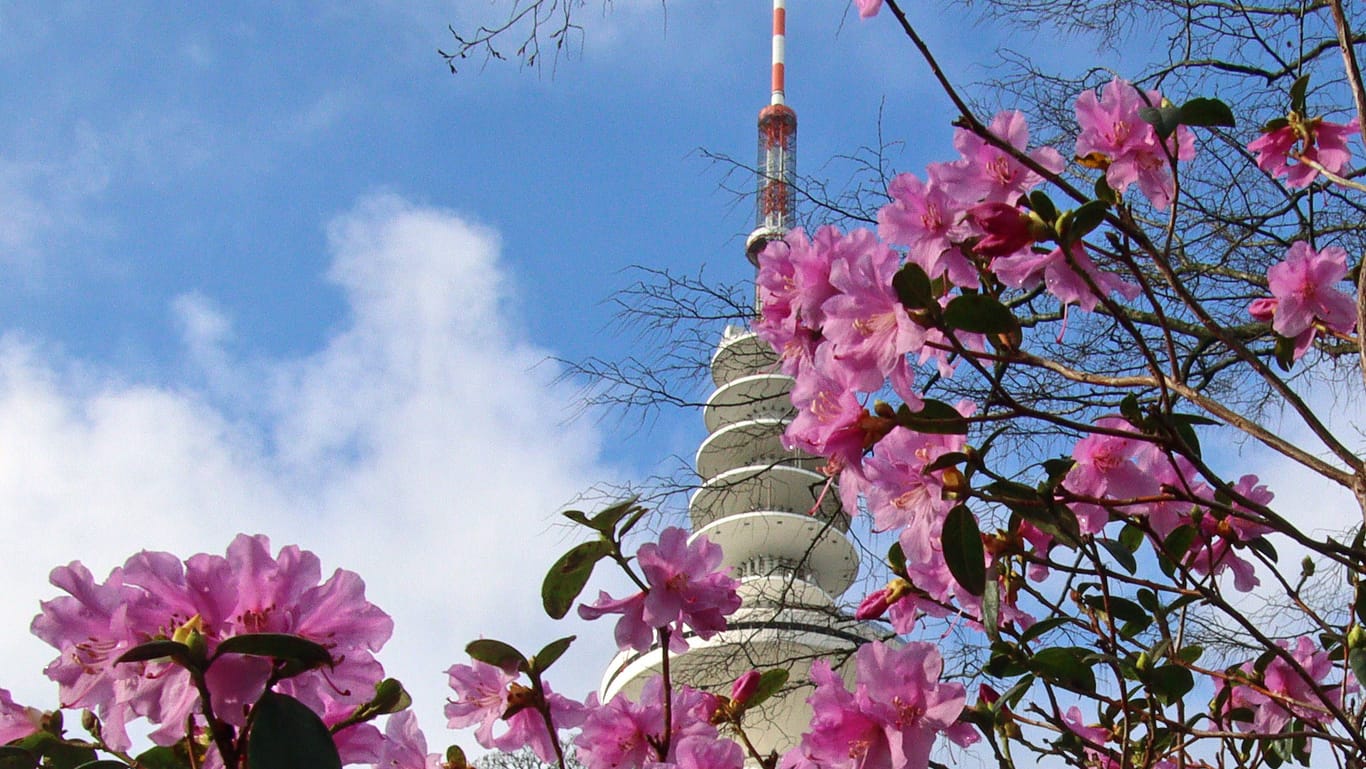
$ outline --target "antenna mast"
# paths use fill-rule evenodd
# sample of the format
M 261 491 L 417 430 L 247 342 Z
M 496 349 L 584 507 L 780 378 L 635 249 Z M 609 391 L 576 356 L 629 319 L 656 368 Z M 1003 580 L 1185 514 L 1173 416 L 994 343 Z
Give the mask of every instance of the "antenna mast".
M 758 264 L 758 255 L 769 241 L 781 239 L 792 228 L 795 203 L 795 145 L 797 125 L 796 114 L 785 102 L 785 46 L 786 0 L 774 0 L 773 11 L 771 96 L 770 103 L 758 115 L 758 160 L 756 166 L 758 186 L 756 227 L 745 243 L 747 256 L 754 265 Z

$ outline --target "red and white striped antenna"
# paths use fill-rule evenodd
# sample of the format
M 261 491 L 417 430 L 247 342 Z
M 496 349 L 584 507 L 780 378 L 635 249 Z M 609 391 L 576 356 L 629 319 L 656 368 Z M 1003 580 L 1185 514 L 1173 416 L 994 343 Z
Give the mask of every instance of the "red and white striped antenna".
M 774 0 L 773 9 L 771 96 L 770 104 L 760 112 L 758 123 L 759 143 L 756 169 L 758 184 L 756 227 L 747 240 L 746 251 L 749 260 L 757 266 L 758 256 L 768 242 L 782 238 L 793 227 L 795 202 L 795 146 L 797 123 L 795 112 L 785 104 L 786 0 Z

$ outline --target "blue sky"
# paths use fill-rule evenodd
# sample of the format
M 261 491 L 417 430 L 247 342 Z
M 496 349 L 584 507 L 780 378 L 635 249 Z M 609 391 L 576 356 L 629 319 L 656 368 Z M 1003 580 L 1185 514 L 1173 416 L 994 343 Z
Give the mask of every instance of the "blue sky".
M 571 540 L 552 514 L 593 483 L 644 478 L 674 455 L 690 456 L 703 433 L 698 413 L 668 413 L 647 432 L 624 432 L 600 413 L 572 419 L 579 391 L 550 359 L 639 355 L 639 341 L 613 331 L 607 297 L 630 281 L 631 264 L 740 281 L 749 275 L 742 242 L 752 224 L 750 203 L 720 188 L 727 169 L 701 157 L 700 147 L 748 161 L 755 150 L 754 117 L 767 100 L 769 3 L 759 0 L 616 0 L 609 15 L 589 1 L 571 55 L 536 70 L 473 62 L 453 77 L 435 51 L 451 44 L 446 28 L 496 21 L 507 2 L 366 0 L 178 4 L 0 1 L 0 355 L 0 507 L 12 550 L 0 563 L 3 681 L 21 701 L 49 707 L 56 697 L 37 672 L 51 651 L 24 634 L 51 566 L 81 558 L 99 575 L 139 548 L 220 552 L 239 530 L 319 551 L 326 568 L 349 567 L 366 576 L 372 599 L 397 616 L 398 629 L 382 660 L 414 690 L 422 723 L 441 745 L 442 672 L 479 633 L 536 646 L 565 631 L 586 634 L 561 690 L 581 694 L 610 656 L 608 628 L 557 628 L 538 618 L 535 594 L 543 570 Z M 804 171 L 841 178 L 836 156 L 877 141 L 879 113 L 887 136 L 905 140 L 892 167 L 911 171 L 950 152 L 949 110 L 886 17 L 862 24 L 838 1 L 789 4 L 789 101 L 800 113 L 799 161 Z M 932 10 L 916 19 L 960 81 L 985 74 L 973 61 L 995 43 L 992 32 Z

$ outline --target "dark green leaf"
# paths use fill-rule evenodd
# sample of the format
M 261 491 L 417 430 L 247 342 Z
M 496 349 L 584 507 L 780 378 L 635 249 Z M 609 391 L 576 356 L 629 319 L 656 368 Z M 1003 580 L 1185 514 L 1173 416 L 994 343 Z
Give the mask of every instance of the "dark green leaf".
M 1295 344 L 1293 339 L 1278 335 L 1277 334 L 1274 349 L 1274 357 L 1279 368 L 1283 371 L 1290 371 L 1294 365 L 1295 357 L 1294 353 L 1295 349 Z
M 1074 211 L 1066 232 L 1060 234 L 1067 243 L 1079 241 L 1098 227 L 1104 220 L 1109 204 L 1102 200 L 1092 200 L 1082 205 Z
M 1179 108 L 1173 105 L 1154 107 L 1144 107 L 1139 110 L 1140 118 L 1152 125 L 1160 138 L 1165 140 L 1171 136 L 1177 129 L 1181 122 L 1181 112 Z
M 1181 123 L 1189 126 L 1210 127 L 1214 126 L 1231 127 L 1235 126 L 1235 119 L 1230 107 L 1218 99 L 1201 97 L 1189 100 L 1180 107 L 1179 114 Z
M 1197 459 L 1201 456 L 1201 449 L 1197 434 L 1191 424 L 1183 421 L 1174 420 L 1174 428 L 1176 433 L 1191 451 Z
M 1038 651 L 1029 660 L 1029 667 L 1037 675 L 1045 680 L 1081 693 L 1095 693 L 1096 679 L 1091 665 L 1084 659 L 1091 652 L 1079 647 L 1053 647 Z
M 992 654 L 984 668 L 985 673 L 996 678 L 1011 678 L 1029 672 L 1029 668 L 1014 647 L 1004 643 L 998 642 L 992 645 Z
M 1136 572 L 1137 564 L 1133 554 L 1129 549 L 1119 542 L 1108 539 L 1097 539 L 1096 542 L 1104 547 L 1119 565 L 1123 567 L 1128 573 L 1133 574 Z
M 888 564 L 894 573 L 902 577 L 906 577 L 906 558 L 903 550 L 899 542 L 894 542 L 889 548 L 887 559 Z
M 1118 537 L 1118 541 L 1122 545 L 1131 553 L 1136 553 L 1142 545 L 1145 535 L 1141 529 L 1131 524 L 1126 524 L 1121 530 Z
M 248 739 L 248 762 L 251 769 L 340 769 L 342 765 L 332 737 L 322 719 L 304 704 L 289 696 L 267 690 L 256 704 L 252 713 L 252 724 Z
M 1262 133 L 1271 133 L 1285 128 L 1289 126 L 1289 120 L 1285 117 L 1279 117 L 1268 121 L 1260 129 Z
M 1021 643 L 1028 643 L 1041 637 L 1048 632 L 1054 629 L 1064 626 L 1072 621 L 1071 617 L 1061 616 L 1055 616 L 1033 624 L 1021 634 L 1020 639 Z
M 168 640 L 158 640 L 140 644 L 126 651 L 117 659 L 115 663 L 124 663 L 146 661 L 170 658 L 184 666 L 189 664 L 189 649 L 187 645 L 179 642 Z
M 510 674 L 529 669 L 529 663 L 523 654 L 514 647 L 506 643 L 492 639 L 481 639 L 469 643 L 466 647 L 466 653 L 473 659 L 484 662 L 499 668 Z
M 109 759 L 100 759 L 78 765 L 75 769 L 129 769 L 129 765 L 121 761 Z
M 38 755 L 23 748 L 15 746 L 0 746 L 0 769 L 36 769 L 40 760 Z
M 1191 644 L 1181 648 L 1176 655 L 1177 659 L 1186 664 L 1191 664 L 1199 660 L 1204 651 L 1204 647 L 1199 645 Z
M 972 333 L 989 334 L 1015 333 L 1020 330 L 1018 322 L 1010 310 L 994 297 L 984 294 L 962 294 L 952 299 L 945 308 L 943 320 L 947 327 Z
M 1270 541 L 1264 537 L 1259 536 L 1251 540 L 1247 543 L 1250 548 L 1256 552 L 1260 553 L 1273 563 L 1278 562 L 1278 553 Z
M 893 278 L 893 287 L 901 304 L 908 309 L 915 310 L 926 309 L 932 306 L 938 308 L 938 303 L 933 293 L 929 278 L 922 268 L 915 264 L 908 262 L 900 268 Z
M 1060 457 L 1044 460 L 1041 464 L 1048 477 L 1048 487 L 1055 487 L 1062 482 L 1075 464 L 1075 460 L 1069 457 Z
M 590 520 L 584 512 L 577 510 L 567 510 L 560 513 L 566 518 L 574 522 L 587 527 L 592 527 Z
M 965 505 L 957 505 L 949 512 L 942 527 L 942 539 L 943 555 L 950 572 L 962 587 L 974 596 L 982 595 L 986 583 L 985 558 L 980 531 L 975 517 Z
M 1348 657 L 1348 662 L 1354 675 L 1359 683 L 1366 685 L 1366 649 L 1357 648 L 1350 651 Z
M 326 648 L 314 642 L 296 635 L 272 633 L 235 635 L 221 642 L 215 652 L 215 657 L 227 654 L 242 654 L 254 656 L 263 656 L 295 663 L 305 670 L 332 664 L 332 658 Z
M 1034 190 L 1029 195 L 1029 200 L 1030 208 L 1037 213 L 1044 222 L 1051 224 L 1057 219 L 1058 213 L 1056 207 L 1048 196 L 1041 190 Z
M 1190 670 L 1179 665 L 1166 665 L 1146 671 L 1143 676 L 1149 692 L 1156 696 L 1163 704 L 1171 704 L 1178 701 L 1194 687 L 1194 678 Z
M 1174 561 L 1181 561 L 1189 551 L 1197 535 L 1197 531 L 1194 526 L 1187 524 L 1178 527 L 1167 536 L 1163 544 L 1163 549 Z
M 997 579 L 997 569 L 993 568 L 992 572 L 985 581 L 984 588 L 981 598 L 981 622 L 990 640 L 997 641 L 1001 640 L 1000 631 L 1000 585 Z
M 1305 74 L 1295 80 L 1290 89 L 1290 95 L 1291 109 L 1296 112 L 1302 115 L 1307 114 L 1306 99 L 1307 88 L 1310 78 L 1309 74 Z
M 560 619 L 566 615 L 588 581 L 597 562 L 611 553 L 613 549 L 612 542 L 600 539 L 578 545 L 568 551 L 551 567 L 542 585 L 542 599 L 545 610 L 551 618 Z
M 922 410 L 913 412 L 904 404 L 897 410 L 896 417 L 897 424 L 912 431 L 929 434 L 966 434 L 968 430 L 968 423 L 958 411 L 948 404 L 941 401 L 927 399 L 923 401 Z
M 551 642 L 534 655 L 530 662 L 530 671 L 539 674 L 548 669 L 554 662 L 558 660 L 577 637 L 571 635 Z
M 1094 185 L 1094 191 L 1097 199 L 1101 200 L 1113 205 L 1119 203 L 1119 196 L 1109 185 L 1105 175 L 1101 174 L 1096 181 Z
M 1002 693 L 995 707 L 1015 707 L 1024 696 L 1035 681 L 1034 675 L 1025 675 L 1009 689 Z
M 638 497 L 633 497 L 616 503 L 593 515 L 588 525 L 608 537 L 614 532 L 619 521 L 635 508 Z
M 746 704 L 746 708 L 754 708 L 771 697 L 787 684 L 789 677 L 789 670 L 782 668 L 775 668 L 763 672 L 760 676 L 759 683 L 750 699 Z
M 1074 513 L 1065 506 L 1048 504 L 1043 506 L 1029 505 L 1015 505 L 1003 500 L 998 500 L 1005 504 L 1039 530 L 1050 535 L 1057 543 L 1074 548 L 1080 544 L 1080 524 Z
M 1101 595 L 1095 595 L 1087 598 L 1085 602 L 1092 609 L 1107 613 L 1116 619 L 1126 622 L 1142 622 L 1149 619 L 1147 612 L 1135 602 L 1118 596 L 1111 596 L 1107 598 Z
M 1142 429 L 1144 421 L 1139 404 L 1138 397 L 1134 394 L 1130 393 L 1123 398 L 1120 403 L 1120 412 L 1124 419 L 1137 428 Z
M 135 759 L 140 769 L 190 769 L 191 765 L 183 740 L 172 746 L 156 746 L 137 755 Z
M 376 693 L 368 705 L 370 710 L 376 715 L 389 714 L 400 712 L 411 706 L 412 700 L 410 695 L 398 680 L 393 678 L 385 678 L 375 685 Z
M 78 766 L 96 760 L 98 756 L 94 750 L 67 743 L 49 731 L 40 731 L 18 741 L 12 746 L 21 748 L 42 757 L 44 769 L 73 769 Z
M 921 470 L 925 473 L 935 472 L 952 467 L 967 461 L 968 455 L 962 452 L 946 452 L 927 465 Z
M 1158 601 L 1155 593 L 1147 588 L 1140 588 L 1136 593 L 1136 597 L 1140 605 L 1148 611 L 1155 614 L 1161 611 L 1161 605 Z

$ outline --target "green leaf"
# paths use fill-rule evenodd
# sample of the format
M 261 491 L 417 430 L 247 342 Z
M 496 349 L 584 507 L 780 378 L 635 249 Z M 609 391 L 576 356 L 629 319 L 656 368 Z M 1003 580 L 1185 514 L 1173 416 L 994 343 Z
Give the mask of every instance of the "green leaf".
M 1132 552 L 1125 546 L 1121 543 L 1110 539 L 1096 539 L 1096 542 L 1102 546 L 1108 551 L 1112 558 L 1130 574 L 1135 574 L 1137 567 L 1137 562 Z
M 1187 524 L 1178 527 L 1167 536 L 1163 544 L 1163 549 L 1174 561 L 1181 561 L 1189 551 L 1197 535 L 1197 531 L 1194 526 Z
M 100 759 L 78 765 L 75 769 L 129 769 L 129 765 L 121 761 L 109 759 Z
M 1025 675 L 1009 689 L 1002 693 L 998 701 L 992 708 L 997 709 L 1001 707 L 1016 707 L 1021 700 L 1035 681 L 1034 675 Z
M 1052 536 L 1055 541 L 1066 546 L 1074 548 L 1080 544 L 1080 524 L 1074 513 L 1065 506 L 1049 504 L 1043 507 L 1033 506 L 1010 507 L 1011 509 L 1040 530 Z
M 1177 129 L 1181 122 L 1181 109 L 1173 105 L 1156 107 L 1144 107 L 1139 110 L 1140 118 L 1152 125 L 1160 138 L 1164 140 L 1170 137 Z
M 1289 126 L 1289 120 L 1285 117 L 1278 117 L 1268 121 L 1259 129 L 1263 133 L 1271 133 L 1280 130 Z
M 1359 683 L 1366 685 L 1366 649 L 1357 648 L 1350 651 L 1348 655 L 1348 663 L 1354 675 Z
M 510 674 L 529 669 L 529 662 L 521 652 L 507 643 L 492 639 L 480 639 L 469 643 L 466 647 L 466 653 L 473 659 L 484 662 L 499 668 Z
M 981 599 L 981 622 L 989 638 L 993 641 L 1000 641 L 1000 585 L 998 581 L 997 568 L 993 568 L 992 572 L 985 581 Z
M 0 746 L 0 769 L 36 769 L 39 763 L 39 756 L 23 748 L 15 746 Z
M 323 721 L 306 705 L 289 696 L 267 690 L 253 708 L 248 747 L 248 762 L 251 769 L 341 769 L 342 764 L 332 737 Z
M 412 702 L 411 696 L 397 679 L 391 678 L 386 678 L 377 683 L 375 687 L 376 694 L 367 705 L 375 715 L 391 714 L 400 712 L 411 706 Z
M 1096 679 L 1091 665 L 1085 658 L 1090 654 L 1089 650 L 1078 647 L 1053 647 L 1038 651 L 1028 660 L 1030 669 L 1041 678 L 1074 691 L 1090 694 L 1096 691 Z
M 581 525 L 592 528 L 592 524 L 587 516 L 584 512 L 577 510 L 567 510 L 560 513 L 566 518 Z
M 907 564 L 904 552 L 899 542 L 893 542 L 888 551 L 887 561 L 893 572 L 899 576 L 906 576 L 906 572 Z
M 610 536 L 615 530 L 618 523 L 629 513 L 636 508 L 637 497 L 633 497 L 616 503 L 593 515 L 588 525 L 606 536 Z
M 1137 396 L 1131 392 L 1123 398 L 1119 405 L 1121 416 L 1132 425 L 1137 428 L 1142 429 L 1144 421 Z
M 905 403 L 896 411 L 896 424 L 913 431 L 928 434 L 967 434 L 969 425 L 966 420 L 958 411 L 948 404 L 941 401 L 927 399 L 923 401 L 922 410 L 913 413 Z
M 157 746 L 142 752 L 135 757 L 138 766 L 144 769 L 190 769 L 191 765 L 183 740 L 172 746 Z
M 169 640 L 156 640 L 140 644 L 126 651 L 115 660 L 116 664 L 155 660 L 169 658 L 184 666 L 190 666 L 189 648 L 186 644 Z
M 220 643 L 215 652 L 215 658 L 225 654 L 240 654 L 269 657 L 279 660 L 295 663 L 303 668 L 300 672 L 332 664 L 331 654 L 322 645 L 296 635 L 275 633 L 260 633 L 233 636 Z
M 1101 595 L 1088 596 L 1085 602 L 1094 610 L 1106 613 L 1115 618 L 1124 622 L 1142 622 L 1149 619 L 1147 612 L 1135 602 L 1118 596 L 1111 596 L 1107 598 Z
M 44 769 L 73 769 L 78 766 L 96 760 L 98 756 L 94 750 L 67 743 L 51 732 L 40 731 L 18 741 L 12 746 L 21 748 L 42 757 Z
M 961 586 L 974 596 L 982 596 L 986 581 L 985 556 L 980 531 L 975 517 L 965 505 L 957 505 L 948 513 L 942 528 L 942 544 L 945 561 L 951 573 Z
M 1199 97 L 1190 100 L 1181 105 L 1179 112 L 1180 122 L 1185 125 L 1189 126 L 1210 127 L 1214 126 L 1231 127 L 1236 125 L 1234 116 L 1228 105 L 1216 98 Z
M 1097 179 L 1094 185 L 1094 190 L 1096 198 L 1112 205 L 1118 204 L 1119 200 L 1119 196 L 1108 183 L 1105 174 L 1101 174 Z
M 1045 634 L 1050 631 L 1063 626 L 1071 622 L 1073 618 L 1065 616 L 1055 616 L 1033 624 L 1020 635 L 1020 643 L 1028 643 L 1043 636 Z
M 892 281 L 893 287 L 901 304 L 908 309 L 913 310 L 927 309 L 932 306 L 938 308 L 938 303 L 933 293 L 929 278 L 923 269 L 913 263 L 908 262 L 900 268 L 894 276 Z
M 1082 205 L 1074 211 L 1065 232 L 1061 233 L 1062 239 L 1068 243 L 1073 243 L 1083 238 L 1097 228 L 1104 220 L 1109 204 L 1102 200 L 1092 200 Z
M 1204 647 L 1196 644 L 1191 644 L 1183 647 L 1176 654 L 1177 659 L 1186 664 L 1192 664 L 1199 660 L 1204 651 Z
M 1121 530 L 1118 537 L 1119 543 L 1123 546 L 1131 553 L 1135 553 L 1139 550 L 1143 543 L 1145 535 L 1141 529 L 1131 524 L 1126 524 Z
M 1162 608 L 1154 592 L 1146 588 L 1140 588 L 1136 593 L 1136 597 L 1140 605 L 1150 612 L 1155 614 L 1160 612 Z
M 560 619 L 566 615 L 588 581 L 597 562 L 611 553 L 613 549 L 612 542 L 602 539 L 579 544 L 568 551 L 551 567 L 542 585 L 542 599 L 545 610 L 551 618 Z
M 1277 334 L 1274 347 L 1274 357 L 1277 364 L 1280 369 L 1287 372 L 1292 369 L 1295 361 L 1294 350 L 1295 352 L 1295 345 L 1294 340 Z
M 1041 190 L 1033 190 L 1028 196 L 1030 208 L 1037 213 L 1044 222 L 1051 224 L 1057 219 L 1058 213 L 1056 207 L 1049 197 Z
M 992 646 L 992 654 L 984 668 L 984 672 L 995 678 L 1012 678 L 1029 672 L 1029 668 L 1014 646 L 1001 642 L 994 642 Z
M 782 668 L 775 668 L 763 672 L 760 676 L 759 682 L 753 694 L 746 705 L 746 709 L 752 709 L 773 696 L 789 681 L 789 670 Z
M 1254 538 L 1247 543 L 1248 547 L 1264 556 L 1269 560 L 1274 563 L 1278 562 L 1278 553 L 1270 541 L 1262 536 Z
M 551 642 L 544 647 L 531 658 L 529 667 L 531 672 L 538 674 L 543 672 L 562 656 L 577 636 L 570 635 Z
M 1290 95 L 1291 109 L 1296 112 L 1302 115 L 1307 114 L 1306 99 L 1307 88 L 1310 80 L 1310 75 L 1305 74 L 1295 80 L 1290 89 Z
M 968 461 L 968 455 L 963 452 L 946 452 L 933 461 L 922 468 L 922 472 L 927 473 L 935 472 L 949 468 Z
M 945 308 L 943 320 L 947 327 L 972 333 L 989 334 L 1015 333 L 1020 330 L 1018 322 L 1010 310 L 994 297 L 984 294 L 962 294 L 952 299 Z

